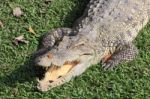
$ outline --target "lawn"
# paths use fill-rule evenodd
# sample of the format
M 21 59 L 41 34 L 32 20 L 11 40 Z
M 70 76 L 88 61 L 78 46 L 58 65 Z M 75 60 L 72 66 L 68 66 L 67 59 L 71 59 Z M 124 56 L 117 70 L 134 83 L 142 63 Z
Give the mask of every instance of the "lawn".
M 0 99 L 6 99 L 10 98 L 21 99 L 27 99 L 25 98 L 36 99 L 40 98 L 47 99 L 74 99 L 72 98 L 81 99 L 92 99 L 90 98 L 99 99 L 150 99 L 150 50 L 150 23 L 140 32 L 138 36 L 134 42 L 139 50 L 139 54 L 137 58 L 133 61 L 125 64 L 120 65 L 112 71 L 104 71 L 99 64 L 96 65 L 88 69 L 85 73 L 80 76 L 61 86 L 44 93 L 38 92 L 35 87 L 36 85 L 35 74 L 36 76 L 35 70 L 33 66 L 31 54 L 36 51 L 39 44 L 39 40 L 45 33 L 54 28 L 61 27 L 72 27 L 73 23 L 82 13 L 88 1 L 89 0 L 55 0 L 51 3 L 45 3 L 44 0 L 0 0 L 0 19 L 3 23 L 4 27 L 0 29 Z M 16 36 L 24 35 L 25 39 L 30 42 L 27 44 L 21 44 L 18 46 L 12 45 L 12 41 Z M 20 7 L 23 12 L 23 15 L 19 17 L 13 17 L 12 10 L 16 7 Z M 35 35 L 27 31 L 29 26 L 33 28 L 36 34 Z

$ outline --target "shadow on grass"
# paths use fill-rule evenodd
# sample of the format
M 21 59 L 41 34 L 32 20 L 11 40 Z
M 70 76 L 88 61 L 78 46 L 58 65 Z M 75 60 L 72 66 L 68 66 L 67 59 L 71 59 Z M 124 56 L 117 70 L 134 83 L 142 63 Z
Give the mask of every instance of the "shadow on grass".
M 16 83 L 22 83 L 29 82 L 33 81 L 36 77 L 40 77 L 44 76 L 42 75 L 44 71 L 44 69 L 40 67 L 35 67 L 33 63 L 33 59 L 34 58 L 30 57 L 27 62 L 23 63 L 25 64 L 18 67 L 20 68 L 17 68 L 14 72 L 13 70 L 10 74 L 3 77 L 0 77 L 0 83 L 1 81 L 0 85 L 12 87 L 15 87 L 16 85 Z
M 16 86 L 16 83 L 22 83 L 29 82 L 29 83 L 33 81 L 34 81 L 35 77 L 42 77 L 41 73 L 42 75 L 44 71 L 43 69 L 39 67 L 40 68 L 35 68 L 34 63 L 33 65 L 33 61 L 34 57 L 33 59 L 32 54 L 28 60 L 27 58 L 27 61 L 23 64 L 25 65 L 20 66 L 14 71 L 8 75 L 4 76 L 5 77 L 0 77 L 0 83 L 1 81 L 0 85 L 5 86 L 13 87 Z M 81 16 L 89 0 L 78 0 L 78 2 L 75 1 L 77 0 L 74 0 L 74 1 L 77 6 L 71 9 L 74 9 L 67 15 L 63 24 L 64 27 L 71 27 L 71 24 L 67 23 L 69 22 L 73 23 L 77 18 Z

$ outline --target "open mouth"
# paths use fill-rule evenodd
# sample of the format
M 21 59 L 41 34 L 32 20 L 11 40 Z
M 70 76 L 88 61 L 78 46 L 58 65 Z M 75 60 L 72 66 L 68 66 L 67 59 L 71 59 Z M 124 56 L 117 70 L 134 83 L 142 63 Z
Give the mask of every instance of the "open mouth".
M 70 70 L 81 62 L 77 61 L 68 62 L 70 61 L 68 61 L 66 62 L 65 62 L 63 66 L 59 67 L 61 66 L 57 66 L 53 65 L 48 68 L 43 79 L 39 81 L 42 82 L 44 83 L 45 82 L 50 82 L 51 83 L 60 78 L 64 76 L 68 73 L 69 73 Z

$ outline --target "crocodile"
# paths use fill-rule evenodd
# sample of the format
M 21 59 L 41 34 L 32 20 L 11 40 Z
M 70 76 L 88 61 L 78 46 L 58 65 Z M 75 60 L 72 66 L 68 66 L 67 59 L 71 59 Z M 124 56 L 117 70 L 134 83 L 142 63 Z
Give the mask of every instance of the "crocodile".
M 74 24 L 72 28 L 68 28 L 64 27 L 51 30 L 50 32 L 46 34 L 41 42 L 42 46 L 39 52 L 46 48 L 46 51 L 42 53 L 35 58 L 35 65 L 41 66 L 47 68 L 53 65 L 59 67 L 63 66 L 67 62 L 79 61 L 79 63 L 68 71 L 64 76 L 59 77 L 54 81 L 47 81 L 43 82 L 43 80 L 38 80 L 37 88 L 41 91 L 47 91 L 57 86 L 59 86 L 69 81 L 73 78 L 80 75 L 88 68 L 93 65 L 101 62 L 104 69 L 105 70 L 111 69 L 123 62 L 128 62 L 132 60 L 136 57 L 138 53 L 138 49 L 136 47 L 133 43 L 133 41 L 138 34 L 141 29 L 149 22 L 150 16 L 150 0 L 90 0 L 83 14 Z

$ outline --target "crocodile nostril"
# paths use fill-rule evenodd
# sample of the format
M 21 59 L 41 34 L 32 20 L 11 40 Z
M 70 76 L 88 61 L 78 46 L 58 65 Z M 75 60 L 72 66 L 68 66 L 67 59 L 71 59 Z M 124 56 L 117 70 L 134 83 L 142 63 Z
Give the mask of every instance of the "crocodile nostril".
M 53 80 L 49 80 L 50 83 L 55 82 Z

